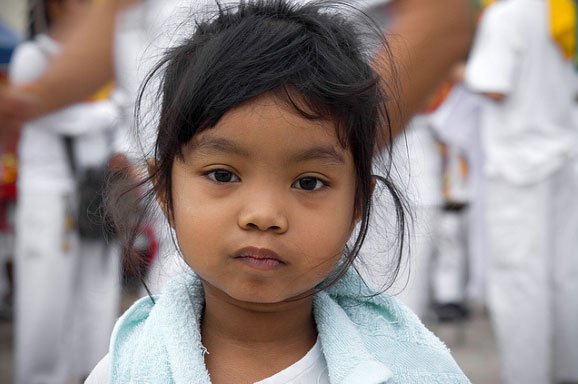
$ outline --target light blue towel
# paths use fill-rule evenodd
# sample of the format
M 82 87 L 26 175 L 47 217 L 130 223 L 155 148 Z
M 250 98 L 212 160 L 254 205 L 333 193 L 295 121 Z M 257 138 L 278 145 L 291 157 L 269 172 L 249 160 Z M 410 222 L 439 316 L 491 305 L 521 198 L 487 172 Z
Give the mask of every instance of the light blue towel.
M 412 383 L 469 383 L 443 344 L 425 328 L 414 314 L 392 297 L 383 294 L 367 298 L 372 293 L 355 272 L 349 272 L 339 282 L 325 291 L 317 294 L 314 299 L 314 313 L 322 349 L 327 361 L 330 380 L 332 384 Z M 110 369 L 111 383 L 181 383 L 210 384 L 210 379 L 204 363 L 205 349 L 201 343 L 200 322 L 204 299 L 203 289 L 199 279 L 194 273 L 174 277 L 167 285 L 162 295 L 156 298 L 156 305 L 148 298 L 144 298 L 135 303 L 118 321 L 113 332 L 110 352 L 111 364 Z

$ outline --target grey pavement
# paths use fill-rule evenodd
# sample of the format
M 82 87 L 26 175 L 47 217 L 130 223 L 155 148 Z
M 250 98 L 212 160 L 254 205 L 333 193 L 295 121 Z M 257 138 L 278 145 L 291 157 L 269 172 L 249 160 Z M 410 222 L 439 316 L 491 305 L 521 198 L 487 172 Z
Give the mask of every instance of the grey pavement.
M 426 324 L 439 338 L 443 340 L 450 349 L 455 359 L 473 384 L 500 384 L 498 355 L 490 321 L 486 310 L 480 306 L 474 306 L 471 318 L 462 324 L 438 324 L 431 322 Z

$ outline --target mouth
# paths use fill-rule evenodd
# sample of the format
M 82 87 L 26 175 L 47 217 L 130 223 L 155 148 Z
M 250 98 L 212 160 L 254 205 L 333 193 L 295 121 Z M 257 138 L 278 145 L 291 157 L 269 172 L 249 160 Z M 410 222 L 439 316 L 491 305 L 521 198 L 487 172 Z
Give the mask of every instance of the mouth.
M 248 266 L 258 270 L 267 271 L 276 270 L 288 264 L 283 260 L 273 251 L 265 248 L 245 247 L 236 252 L 232 258 Z

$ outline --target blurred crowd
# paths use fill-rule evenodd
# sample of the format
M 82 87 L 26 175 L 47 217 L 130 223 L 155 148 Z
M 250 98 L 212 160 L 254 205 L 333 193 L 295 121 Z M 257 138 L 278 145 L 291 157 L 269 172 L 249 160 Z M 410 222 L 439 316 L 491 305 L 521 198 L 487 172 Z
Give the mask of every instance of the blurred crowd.
M 468 14 L 476 34 L 466 50 L 445 60 L 413 55 L 420 67 L 400 66 L 401 79 L 419 77 L 417 69 L 436 74 L 418 98 L 418 107 L 399 119 L 406 129 L 393 140 L 394 173 L 412 214 L 407 239 L 406 264 L 391 287 L 383 286 L 390 274 L 387 252 L 377 240 L 391 225 L 388 197 L 377 186 L 374 201 L 376 211 L 358 268 L 370 283 L 400 297 L 424 322 L 468 321 L 474 303 L 488 307 L 498 347 L 502 381 L 506 384 L 578 383 L 578 86 L 576 70 L 576 3 L 572 0 L 501 0 L 481 2 Z M 140 159 L 148 155 L 151 144 L 134 140 L 134 107 L 141 83 L 162 52 L 181 37 L 180 20 L 212 4 L 211 0 L 144 0 L 140 1 L 29 0 L 29 28 L 24 38 L 11 40 L 14 50 L 0 59 L 0 138 L 0 317 L 15 324 L 15 382 L 19 384 L 80 383 L 107 351 L 111 331 L 119 312 L 124 280 L 139 273 L 124 264 L 120 244 L 103 216 L 102 181 L 112 174 L 129 178 L 147 169 Z M 158 293 L 167 277 L 183 269 L 166 224 L 154 218 L 140 226 L 143 253 L 149 260 L 144 276 L 149 290 Z M 405 15 L 404 0 L 356 0 L 388 35 L 391 25 Z M 50 88 L 37 79 L 49 72 L 78 72 L 73 83 Z M 449 14 L 452 4 L 471 1 L 439 1 Z M 412 0 L 405 3 L 425 8 L 428 1 Z M 75 60 L 61 63 L 69 51 Z M 390 39 L 404 41 L 402 31 Z M 100 49 L 108 55 L 90 56 Z M 105 11 L 115 15 L 107 20 Z

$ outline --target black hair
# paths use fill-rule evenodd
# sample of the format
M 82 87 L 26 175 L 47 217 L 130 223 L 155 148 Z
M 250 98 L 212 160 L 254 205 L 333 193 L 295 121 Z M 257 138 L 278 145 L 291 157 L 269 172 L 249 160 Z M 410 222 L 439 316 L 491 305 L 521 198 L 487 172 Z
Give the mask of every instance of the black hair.
M 343 3 L 314 2 L 298 5 L 285 0 L 241 0 L 235 7 L 229 7 L 218 4 L 215 17 L 197 24 L 194 33 L 177 46 L 169 50 L 147 78 L 141 90 L 136 113 L 137 122 L 142 116 L 141 107 L 146 89 L 160 73 L 162 78 L 156 100 L 161 100 L 157 126 L 158 130 L 153 156 L 155 163 L 154 171 L 140 184 L 149 186 L 145 202 L 147 209 L 152 209 L 155 194 L 163 197 L 168 220 L 173 220 L 173 210 L 171 169 L 176 158 L 181 157 L 183 146 L 199 133 L 215 126 L 226 112 L 260 95 L 269 93 L 285 101 L 304 117 L 311 120 L 322 119 L 334 120 L 339 143 L 352 152 L 356 173 L 355 208 L 361 219 L 356 239 L 347 247 L 341 264 L 329 285 L 337 281 L 353 263 L 359 252 L 367 233 L 372 207 L 372 195 L 375 179 L 379 179 L 394 199 L 399 246 L 394 265 L 394 276 L 399 269 L 405 229 L 405 210 L 402 197 L 389 177 L 388 170 L 381 176 L 373 175 L 373 158 L 378 155 L 377 141 L 391 143 L 392 137 L 387 105 L 392 99 L 387 93 L 395 90 L 395 84 L 385 84 L 370 64 L 373 50 L 363 47 L 378 40 L 389 53 L 386 43 L 377 28 L 359 28 L 356 20 L 370 21 L 360 11 Z M 133 225 L 132 230 L 124 240 L 124 254 L 134 263 L 132 247 L 138 225 Z M 347 18 L 340 13 L 348 9 L 356 18 Z M 388 158 L 382 157 L 383 164 L 390 164 L 391 153 Z M 368 34 L 379 38 L 367 39 Z

